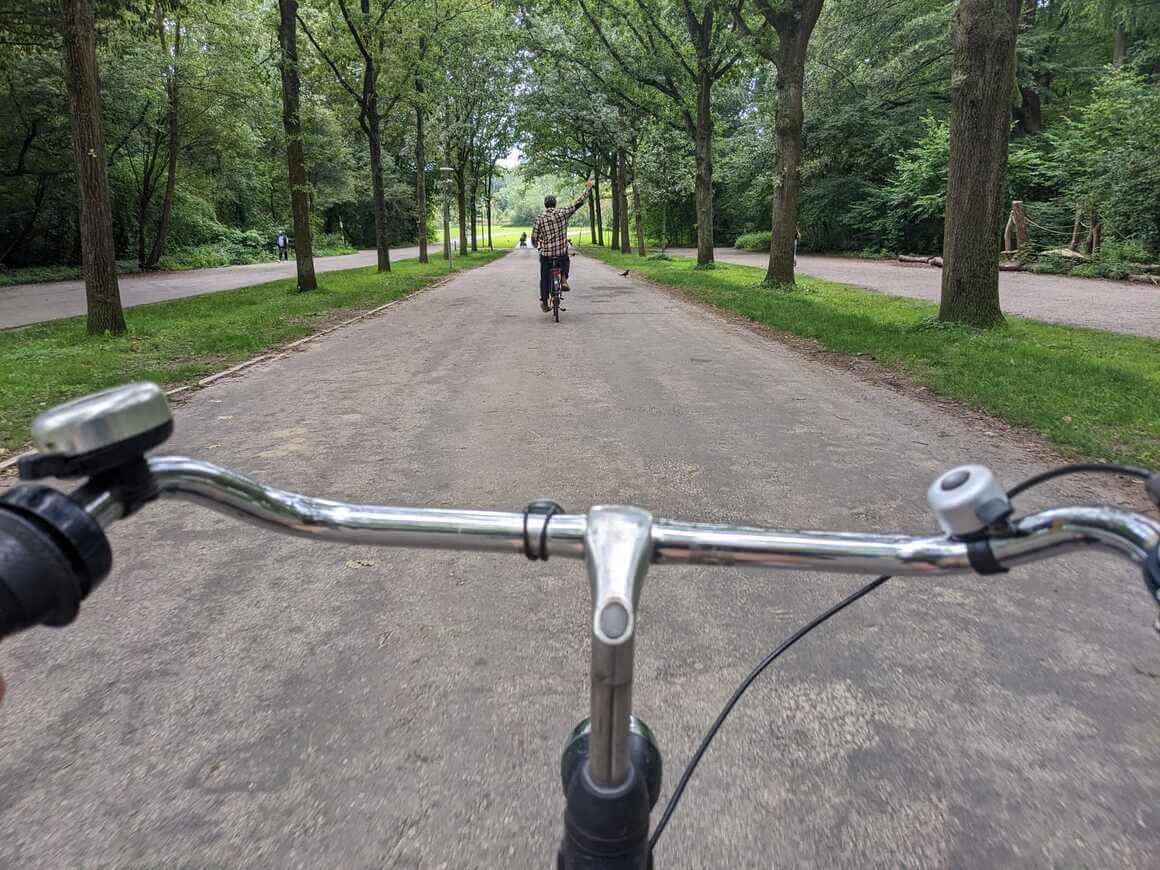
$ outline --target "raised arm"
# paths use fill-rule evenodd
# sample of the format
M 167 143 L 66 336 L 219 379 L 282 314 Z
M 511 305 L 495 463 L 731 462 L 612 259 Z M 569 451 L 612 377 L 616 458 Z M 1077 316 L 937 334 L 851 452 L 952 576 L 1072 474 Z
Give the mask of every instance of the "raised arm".
M 572 205 L 563 210 L 565 215 L 570 218 L 582 205 L 587 197 L 589 190 L 593 187 L 593 183 L 592 179 L 586 179 L 584 191 L 579 196 Z

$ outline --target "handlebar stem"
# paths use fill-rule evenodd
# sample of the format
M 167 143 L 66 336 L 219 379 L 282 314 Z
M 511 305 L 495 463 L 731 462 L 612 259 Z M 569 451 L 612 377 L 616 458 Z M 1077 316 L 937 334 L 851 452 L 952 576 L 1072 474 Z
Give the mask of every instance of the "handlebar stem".
M 629 740 L 632 696 L 636 615 L 642 587 L 650 563 L 652 516 L 647 512 L 633 507 L 593 507 L 588 515 L 584 543 L 592 596 L 590 717 L 591 724 L 589 768 L 592 781 L 598 788 L 613 789 L 622 785 L 629 777 Z

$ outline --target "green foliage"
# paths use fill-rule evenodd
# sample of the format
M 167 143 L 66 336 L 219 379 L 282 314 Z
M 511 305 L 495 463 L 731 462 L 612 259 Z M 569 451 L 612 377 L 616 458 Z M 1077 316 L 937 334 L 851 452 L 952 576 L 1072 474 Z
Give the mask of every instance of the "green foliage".
M 754 289 L 764 274 L 760 269 L 721 263 L 712 272 L 697 271 L 689 258 L 657 263 L 592 247 L 587 252 L 618 268 L 631 268 L 659 282 L 676 287 L 705 302 L 775 328 L 818 341 L 829 350 L 867 357 L 938 394 L 961 400 L 1009 422 L 1038 430 L 1069 454 L 1153 466 L 1160 464 L 1160 341 L 1010 317 L 1005 326 L 983 332 L 956 325 L 931 326 L 935 305 L 800 276 L 796 279 L 805 292 L 783 292 Z
M 769 251 L 771 244 L 771 232 L 767 230 L 761 231 L 746 233 L 737 237 L 734 243 L 736 249 L 747 251 Z
M 1103 220 L 1105 234 L 1136 238 L 1152 250 L 1160 250 L 1160 160 L 1156 159 L 1160 136 L 1160 88 L 1129 69 L 1109 67 L 1102 72 L 1089 99 L 1072 118 L 1065 119 L 1046 136 L 1052 147 L 1051 170 L 1069 205 L 1087 211 L 1094 210 Z
M 1030 270 L 1037 273 L 1046 274 L 1067 274 L 1072 271 L 1075 262 L 1070 258 L 1057 255 L 1047 254 L 1038 257 L 1035 262 L 1030 265 Z

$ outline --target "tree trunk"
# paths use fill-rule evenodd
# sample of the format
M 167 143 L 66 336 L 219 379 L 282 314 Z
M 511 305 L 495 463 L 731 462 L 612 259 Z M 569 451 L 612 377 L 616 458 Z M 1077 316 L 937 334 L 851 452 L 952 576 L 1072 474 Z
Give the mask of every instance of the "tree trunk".
M 940 320 L 961 322 L 980 327 L 989 327 L 1003 322 L 998 291 L 999 238 L 1004 215 L 1008 138 L 1015 57 L 1015 37 L 1019 0 L 960 0 L 952 21 L 953 64 L 949 170 L 945 220 Z
M 619 246 L 620 232 L 620 198 L 618 182 L 618 172 L 615 157 L 609 160 L 609 181 L 611 196 L 611 205 L 612 209 L 610 249 L 614 250 Z
M 442 237 L 443 243 L 443 258 L 447 260 L 450 268 L 452 260 L 452 248 L 450 236 L 450 208 L 449 199 L 445 193 L 443 205 L 443 233 Z
M 426 163 L 424 131 L 424 113 L 422 103 L 423 86 L 421 79 L 416 76 L 415 87 L 417 98 L 415 107 L 416 121 L 415 159 L 416 167 L 416 226 L 419 251 L 419 262 L 428 264 L 427 211 L 425 176 Z
M 1077 208 L 1075 214 L 1073 226 L 1073 231 L 1071 241 L 1069 248 L 1074 251 L 1078 251 L 1079 237 L 1081 226 L 1081 217 L 1082 213 L 1081 209 Z
M 489 168 L 486 198 L 487 243 L 489 250 L 493 250 L 492 231 L 492 196 L 494 169 L 494 161 Z
M 808 35 L 802 40 L 799 29 L 789 26 L 780 33 L 776 79 L 778 98 L 775 122 L 777 154 L 772 202 L 770 258 L 765 279 L 766 283 L 778 285 L 792 285 L 794 281 L 794 245 L 797 234 L 797 215 L 800 186 L 801 134 L 803 123 L 803 102 L 804 58 Z
M 626 254 L 631 252 L 630 233 L 629 225 L 626 157 L 624 151 L 620 150 L 617 155 L 618 175 L 618 188 L 620 196 L 620 212 L 621 216 L 620 229 L 620 251 Z
M 602 206 L 600 188 L 600 180 L 599 161 L 597 161 L 594 173 L 594 185 L 593 189 L 596 217 L 596 231 L 597 229 L 596 243 L 600 246 L 604 247 L 604 232 Z
M 148 209 L 152 196 L 152 186 L 153 164 L 150 154 L 144 154 L 142 162 L 141 188 L 137 198 L 136 231 L 136 248 L 138 268 L 144 271 L 147 261 L 145 231 Z
M 101 94 L 95 42 L 94 0 L 62 0 L 62 29 L 64 62 L 72 125 L 72 144 L 79 189 L 79 221 L 82 268 L 86 291 L 88 333 L 94 335 L 108 332 L 118 336 L 126 331 L 115 266 L 112 219 L 102 121 Z
M 478 216 L 478 189 L 479 177 L 478 172 L 473 172 L 473 177 L 471 191 L 471 252 L 478 252 L 477 238 Z
M 646 251 L 640 195 L 638 182 L 634 171 L 632 177 L 632 205 L 635 221 L 638 251 L 639 256 L 646 257 Z
M 1043 124 L 1041 98 L 1038 92 L 1032 88 L 1020 86 L 1021 104 L 1016 110 L 1017 119 L 1023 131 L 1029 135 L 1035 135 L 1042 131 Z
M 155 269 L 162 255 L 170 226 L 176 183 L 176 169 L 180 144 L 178 88 L 178 65 L 181 48 L 181 36 L 180 23 L 175 20 L 175 25 L 172 56 L 166 71 L 167 125 L 167 175 L 161 210 L 151 250 L 145 264 L 146 269 Z M 155 8 L 160 42 L 163 52 L 168 55 L 169 51 L 166 38 L 164 17 L 161 4 L 157 3 Z
M 369 146 L 374 208 L 377 261 L 378 272 L 391 272 L 389 247 L 386 230 L 386 214 L 381 141 L 381 122 L 377 106 L 377 94 L 372 93 L 367 101 L 366 122 L 366 130 Z
M 309 291 L 318 288 L 313 264 L 312 235 L 304 150 L 304 142 L 299 111 L 299 72 L 296 37 L 297 0 L 279 0 L 279 40 L 281 52 L 282 102 L 283 109 L 282 118 L 287 141 L 288 178 L 290 186 L 298 291 Z
M 1126 59 L 1129 45 L 1129 37 L 1123 23 L 1117 23 L 1113 40 L 1113 48 L 1112 61 L 1115 66 L 1122 66 Z
M 698 75 L 697 114 L 694 139 L 695 147 L 695 186 L 697 237 L 697 264 L 706 268 L 714 263 L 713 173 L 712 150 L 713 121 L 711 107 L 712 75 L 707 69 L 702 69 Z
M 590 226 L 590 244 L 595 244 L 596 236 L 596 221 L 594 199 L 594 195 L 591 188 L 588 192 L 588 206 Z
M 466 218 L 466 181 L 464 169 L 460 168 L 456 173 L 459 240 L 459 249 L 461 254 L 466 253 L 468 244 Z

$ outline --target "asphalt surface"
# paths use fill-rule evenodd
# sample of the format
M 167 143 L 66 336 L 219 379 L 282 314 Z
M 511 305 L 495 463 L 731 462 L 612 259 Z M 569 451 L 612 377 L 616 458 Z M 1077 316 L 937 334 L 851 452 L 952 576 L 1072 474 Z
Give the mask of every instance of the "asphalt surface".
M 1155 338 L 1160 337 L 1160 288 L 1142 284 L 1020 272 L 1000 272 L 1000 305 L 1005 312 L 1045 321 L 1064 323 Z M 941 292 L 941 268 L 887 261 L 807 255 L 803 254 L 798 257 L 798 271 L 807 275 L 887 293 L 938 302 Z M 717 248 L 714 257 L 723 261 L 766 268 L 768 254 L 743 252 L 732 248 Z M 695 249 L 669 249 L 671 253 L 695 257 Z
M 296 275 L 295 262 L 285 261 L 173 272 L 136 273 L 119 276 L 119 286 L 124 307 L 165 301 L 263 283 Z M 0 329 L 83 315 L 86 311 L 84 283 L 78 280 L 0 287 Z M 315 258 L 316 273 L 374 265 L 377 261 L 376 252 L 363 250 L 354 254 Z M 418 246 L 391 250 L 392 261 L 418 257 Z M 441 250 L 441 245 L 432 245 L 429 250 L 433 254 Z
M 28 632 L 0 646 L 10 694 L 0 712 L 0 867 L 549 867 L 560 831 L 559 749 L 587 705 L 587 582 L 579 562 L 347 547 L 274 537 L 192 506 L 161 503 L 112 531 L 118 566 L 71 629 Z M 218 461 L 284 487 L 364 502 L 516 509 L 545 494 L 576 510 L 595 503 L 636 503 L 662 516 L 723 522 L 886 531 L 930 531 L 924 489 L 945 468 L 969 460 L 992 464 L 1008 482 L 1041 467 L 1043 459 L 1000 433 L 815 363 L 754 332 L 580 258 L 560 325 L 538 312 L 533 255 L 519 251 L 283 358 L 204 389 L 178 408 L 170 450 Z M 895 579 L 807 639 L 752 688 L 701 765 L 658 851 L 658 867 L 1153 867 L 1160 842 L 1160 649 L 1138 572 L 1105 556 L 1074 556 L 991 578 Z M 775 644 L 863 581 L 841 576 L 656 567 L 645 585 L 637 654 L 636 711 L 652 724 L 666 752 L 666 797 L 697 741 L 741 678 Z

